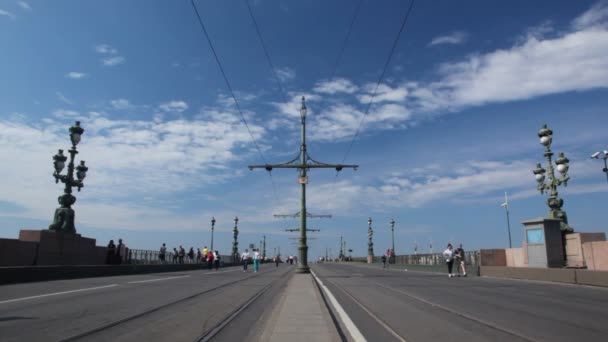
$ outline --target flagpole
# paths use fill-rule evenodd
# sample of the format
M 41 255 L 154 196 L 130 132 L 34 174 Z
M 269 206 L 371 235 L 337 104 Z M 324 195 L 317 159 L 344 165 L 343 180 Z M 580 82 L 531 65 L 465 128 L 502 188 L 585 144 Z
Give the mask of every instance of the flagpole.
M 508 201 L 507 192 L 505 192 L 505 202 L 503 206 L 505 207 L 506 211 L 507 224 L 508 230 L 509 244 L 509 248 L 512 248 L 511 232 L 510 228 L 509 209 Z

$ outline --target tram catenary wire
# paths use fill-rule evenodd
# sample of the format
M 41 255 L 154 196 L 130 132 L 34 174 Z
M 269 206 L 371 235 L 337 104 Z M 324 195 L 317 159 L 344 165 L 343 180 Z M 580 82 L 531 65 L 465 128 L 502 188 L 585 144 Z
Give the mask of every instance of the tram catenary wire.
M 371 108 L 379 87 L 385 75 L 401 35 L 404 30 L 406 24 L 411 13 L 415 0 L 411 0 L 410 4 L 404 16 L 399 30 L 394 40 L 388 56 L 386 60 L 381 73 L 367 105 L 364 114 L 361 119 L 359 123 L 351 141 L 343 158 L 342 163 L 345 163 L 346 160 L 351 151 L 354 144 L 359 135 L 362 125 L 369 112 Z M 339 172 L 336 172 L 333 184 L 331 193 L 333 193 L 335 198 L 336 194 L 334 190 L 338 178 Z M 330 204 L 328 200 L 326 207 Z
M 242 120 L 246 127 L 250 137 L 257 150 L 265 164 L 268 164 L 254 136 L 253 135 L 245 117 L 241 109 L 238 101 L 234 93 L 230 83 L 217 54 L 209 35 L 206 29 L 194 0 L 191 0 L 191 2 L 199 23 L 204 34 L 211 49 L 224 80 L 232 98 L 233 98 L 236 108 L 240 115 Z M 273 193 L 276 201 L 279 202 L 278 197 L 276 191 L 276 186 L 272 177 L 272 174 L 270 174 L 270 179 L 272 186 Z

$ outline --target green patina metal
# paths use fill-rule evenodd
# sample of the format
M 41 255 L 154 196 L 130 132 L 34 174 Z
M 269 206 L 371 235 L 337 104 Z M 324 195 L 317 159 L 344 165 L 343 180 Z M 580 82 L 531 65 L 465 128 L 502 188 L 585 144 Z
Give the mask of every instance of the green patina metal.
M 235 224 L 235 225 L 233 229 L 233 246 L 232 251 L 233 261 L 235 264 L 239 262 L 240 261 L 238 247 L 238 233 L 239 235 L 238 226 L 238 221 L 240 220 L 236 216 L 234 220 Z
M 556 177 L 552 161 L 553 154 L 550 148 L 552 141 L 553 132 L 545 124 L 537 134 L 540 139 L 540 143 L 545 147 L 544 155 L 547 162 L 547 171 L 538 163 L 536 169 L 532 170 L 538 183 L 538 189 L 543 195 L 545 191 L 549 191 L 549 196 L 547 200 L 547 204 L 549 208 L 548 218 L 561 219 L 560 227 L 563 234 L 568 234 L 574 232 L 573 228 L 569 226 L 566 212 L 562 209 L 564 202 L 558 195 L 557 187 L 561 185 L 566 186 L 570 178 L 567 173 L 569 168 L 569 160 L 565 157 L 564 153 L 559 153 L 558 157 L 555 162 L 557 170 L 561 175 L 560 179 Z M 548 181 L 544 182 L 547 175 Z
M 83 181 L 89 168 L 85 165 L 85 161 L 81 161 L 79 165 L 75 167 L 74 162 L 75 156 L 78 152 L 75 146 L 80 142 L 84 129 L 80 126 L 80 122 L 76 121 L 75 126 L 70 127 L 69 131 L 72 144 L 72 148 L 68 151 L 70 158 L 66 175 L 60 175 L 68 158 L 63 154 L 63 150 L 59 149 L 57 154 L 53 157 L 55 170 L 53 174 L 57 184 L 60 181 L 65 184 L 64 193 L 57 198 L 60 205 L 55 211 L 53 223 L 49 226 L 49 230 L 76 234 L 76 230 L 74 222 L 75 212 L 71 207 L 76 201 L 76 197 L 72 195 L 72 188 L 76 187 L 79 192 L 84 185 Z M 74 171 L 76 171 L 76 179 L 74 179 Z
M 305 104 L 305 99 L 303 96 L 300 110 L 301 124 L 301 141 L 300 152 L 298 156 L 289 162 L 278 164 L 252 165 L 249 166 L 250 171 L 257 168 L 262 168 L 270 172 L 275 168 L 294 168 L 299 170 L 299 182 L 301 186 L 300 230 L 300 236 L 298 246 L 298 264 L 296 268 L 296 273 L 309 273 L 308 258 L 307 231 L 306 224 L 307 220 L 306 201 L 306 186 L 308 182 L 307 170 L 321 168 L 332 168 L 339 172 L 344 168 L 350 168 L 357 169 L 359 165 L 330 164 L 318 162 L 311 158 L 307 151 L 306 144 L 306 120 L 307 108 Z
M 373 236 L 372 221 L 371 216 L 368 220 L 368 256 L 374 257 L 373 244 Z

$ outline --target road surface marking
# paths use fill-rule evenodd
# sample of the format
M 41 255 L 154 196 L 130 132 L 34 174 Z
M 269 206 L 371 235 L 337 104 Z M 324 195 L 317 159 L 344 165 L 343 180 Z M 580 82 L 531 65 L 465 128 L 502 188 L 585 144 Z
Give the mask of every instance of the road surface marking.
M 507 334 L 515 336 L 526 341 L 537 342 L 537 340 L 514 331 L 507 328 L 504 328 L 495 324 L 465 313 L 454 310 L 440 304 L 432 302 L 416 295 L 402 291 L 378 282 L 373 282 L 380 287 L 399 293 L 416 300 L 431 306 L 453 314 L 470 320 Z
M 366 340 L 356 326 L 352 321 L 348 315 L 338 302 L 333 295 L 329 290 L 316 275 L 311 269 L 311 273 L 315 279 L 319 284 L 326 296 L 329 300 L 343 323 L 351 336 L 355 342 L 366 342 Z
M 19 301 L 40 298 L 44 297 L 60 295 L 64 294 L 88 291 L 118 286 L 118 284 L 110 284 L 112 285 L 108 285 L 102 286 L 89 288 L 74 290 L 60 292 L 26 297 L 8 300 L 2 301 L 0 301 L 0 304 L 2 304 Z
M 338 286 L 334 284 L 337 287 L 351 299 L 355 303 L 362 309 L 379 324 L 383 327 L 392 335 L 399 341 L 403 342 L 407 342 L 404 338 L 400 336 L 400 335 L 384 322 L 376 315 L 370 311 L 370 310 L 347 291 L 343 288 L 339 287 Z
M 181 276 L 177 276 L 171 277 L 160 278 L 145 280 L 136 281 L 128 282 L 128 284 L 144 283 L 149 282 L 154 282 L 166 280 L 173 279 L 181 278 L 190 277 L 190 275 L 185 275 Z

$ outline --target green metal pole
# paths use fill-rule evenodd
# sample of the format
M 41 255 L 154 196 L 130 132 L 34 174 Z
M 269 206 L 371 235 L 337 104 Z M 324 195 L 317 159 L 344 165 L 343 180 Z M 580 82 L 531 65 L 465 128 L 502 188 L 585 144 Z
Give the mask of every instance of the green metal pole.
M 296 268 L 296 273 L 308 273 L 310 272 L 307 261 L 307 255 L 308 249 L 306 231 L 307 233 L 306 218 L 306 192 L 307 174 L 306 165 L 307 161 L 306 142 L 306 127 L 305 116 L 301 116 L 302 133 L 301 142 L 301 163 L 303 166 L 300 171 L 300 180 L 302 192 L 301 193 L 301 207 L 300 218 L 301 222 L 300 227 L 300 237 L 298 249 L 299 251 L 298 265 Z M 302 102 L 302 106 L 304 107 L 304 102 Z

